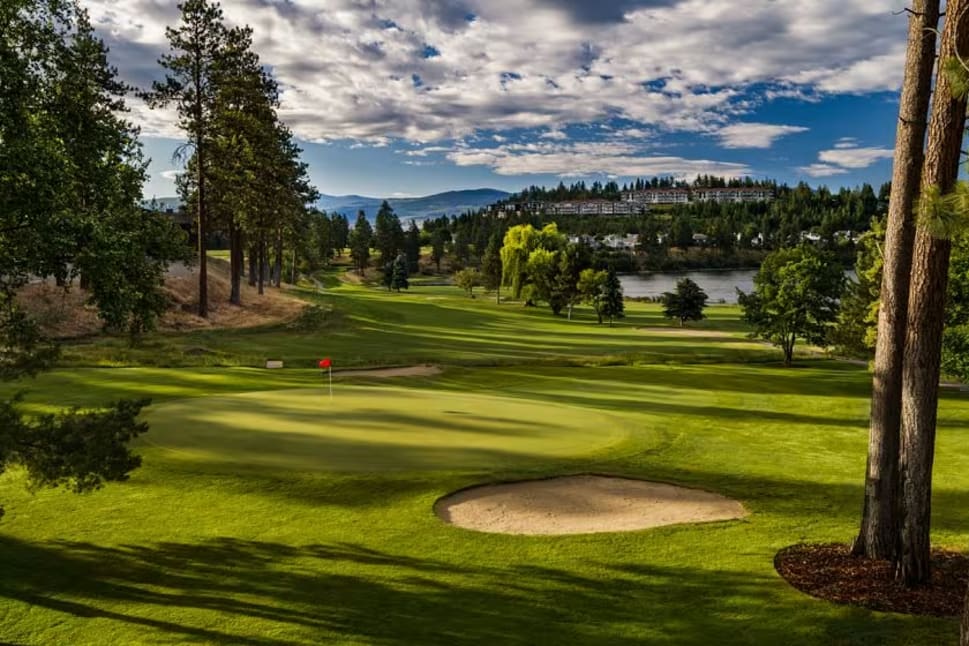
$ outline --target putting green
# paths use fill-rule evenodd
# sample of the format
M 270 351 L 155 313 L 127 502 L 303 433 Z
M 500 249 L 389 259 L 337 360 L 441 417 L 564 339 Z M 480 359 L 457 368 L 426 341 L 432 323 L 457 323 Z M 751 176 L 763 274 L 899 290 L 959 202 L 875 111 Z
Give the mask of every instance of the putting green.
M 553 406 L 512 398 L 387 387 L 340 387 L 331 402 L 323 388 L 253 392 L 235 395 L 187 399 L 151 407 L 146 416 L 151 428 L 143 443 L 164 449 L 170 458 L 225 465 L 230 464 L 306 470 L 365 471 L 448 469 L 472 468 L 587 455 L 620 441 L 627 435 L 623 422 L 597 410 L 567 406 Z

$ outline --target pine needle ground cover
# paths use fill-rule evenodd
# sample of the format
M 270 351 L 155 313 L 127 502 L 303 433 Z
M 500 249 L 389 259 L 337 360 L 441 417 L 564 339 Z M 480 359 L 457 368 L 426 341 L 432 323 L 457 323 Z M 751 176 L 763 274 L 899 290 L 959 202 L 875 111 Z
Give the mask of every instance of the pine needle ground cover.
M 404 356 L 434 361 L 445 368 L 438 376 L 387 380 L 340 377 L 331 406 L 318 370 L 290 368 L 273 372 L 252 367 L 71 367 L 5 389 L 29 389 L 24 404 L 37 412 L 64 405 L 88 406 L 120 397 L 150 395 L 156 402 L 145 414 L 154 427 L 138 444 L 145 463 L 129 481 L 83 497 L 60 491 L 25 492 L 21 473 L 0 477 L 0 497 L 8 512 L 0 524 L 0 641 L 19 644 L 192 643 L 313 644 L 932 644 L 954 642 L 959 628 L 953 620 L 881 613 L 820 601 L 791 588 L 773 569 L 777 550 L 799 542 L 847 541 L 857 529 L 865 458 L 869 379 L 864 369 L 834 361 L 802 360 L 791 370 L 778 366 L 777 350 L 751 345 L 738 357 L 736 345 L 747 343 L 730 307 L 703 323 L 710 336 L 654 334 L 640 328 L 662 323 L 656 307 L 634 305 L 626 322 L 611 330 L 581 319 L 571 323 L 512 304 L 499 307 L 445 288 L 421 288 L 399 298 L 355 287 L 319 300 L 342 301 L 346 318 L 332 335 L 276 329 L 226 333 L 205 338 L 237 361 L 270 347 L 295 357 L 343 356 L 358 348 L 356 364 L 380 363 L 396 343 Z M 604 473 L 698 487 L 740 500 L 751 514 L 742 520 L 623 533 L 548 537 L 483 534 L 445 525 L 432 512 L 437 498 L 472 484 L 576 473 Z M 965 450 L 969 396 L 946 390 L 941 404 L 933 518 L 935 545 L 962 550 L 969 539 L 969 455 Z M 105 358 L 116 350 L 106 343 L 74 351 L 77 364 L 85 351 Z M 200 343 L 197 337 L 149 339 L 149 343 Z M 502 366 L 478 365 L 497 348 Z

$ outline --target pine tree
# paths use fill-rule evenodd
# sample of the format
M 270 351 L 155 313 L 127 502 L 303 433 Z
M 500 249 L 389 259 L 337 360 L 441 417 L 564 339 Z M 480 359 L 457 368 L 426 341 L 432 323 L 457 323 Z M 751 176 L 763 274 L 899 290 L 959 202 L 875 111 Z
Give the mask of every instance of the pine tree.
M 174 102 L 178 110 L 180 126 L 187 134 L 196 158 L 195 170 L 196 196 L 195 211 L 198 227 L 199 295 L 198 315 L 205 318 L 208 314 L 207 253 L 207 237 L 209 233 L 207 183 L 210 166 L 208 154 L 212 136 L 213 109 L 215 102 L 217 66 L 225 51 L 227 34 L 220 5 L 206 0 L 187 0 L 178 6 L 182 14 L 179 26 L 165 28 L 171 51 L 160 59 L 159 64 L 168 71 L 165 81 L 153 83 L 153 91 L 145 95 L 151 106 L 166 106 Z
M 411 220 L 410 224 L 405 236 L 404 248 L 405 254 L 408 264 L 409 271 L 414 272 L 419 271 L 419 265 L 421 249 L 421 239 L 420 232 L 414 220 Z
M 409 289 L 407 263 L 406 258 L 402 255 L 398 255 L 392 264 L 391 271 L 391 275 L 390 288 L 395 291 L 399 292 L 403 289 Z
M 683 278 L 677 282 L 676 292 L 665 292 L 661 298 L 664 309 L 664 315 L 668 318 L 679 320 L 681 328 L 687 320 L 698 321 L 704 318 L 703 310 L 707 301 L 707 295 L 695 282 L 688 278 Z
M 495 291 L 496 304 L 500 304 L 500 300 L 501 296 L 500 292 L 502 281 L 502 263 L 501 258 L 502 232 L 498 230 L 493 233 L 489 239 L 488 244 L 482 259 L 481 273 L 485 289 Z
M 602 288 L 601 315 L 609 319 L 610 328 L 612 327 L 614 319 L 620 319 L 624 317 L 624 306 L 622 286 L 614 270 L 609 270 Z
M 355 225 L 349 237 L 350 254 L 357 272 L 362 276 L 369 264 L 370 250 L 373 236 L 373 232 L 364 212 L 360 210 Z

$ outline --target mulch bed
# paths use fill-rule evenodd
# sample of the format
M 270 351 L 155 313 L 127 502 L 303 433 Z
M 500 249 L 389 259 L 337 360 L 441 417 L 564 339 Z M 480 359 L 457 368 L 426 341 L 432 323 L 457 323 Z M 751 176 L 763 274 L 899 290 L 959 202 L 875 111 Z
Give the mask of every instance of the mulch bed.
M 837 603 L 856 605 L 879 611 L 952 618 L 961 614 L 969 581 L 969 556 L 953 551 L 934 550 L 932 556 L 932 582 L 927 585 L 908 588 L 893 579 L 890 562 L 851 556 L 849 546 L 841 544 L 799 544 L 781 550 L 776 556 L 774 563 L 777 572 L 795 588 L 809 595 Z

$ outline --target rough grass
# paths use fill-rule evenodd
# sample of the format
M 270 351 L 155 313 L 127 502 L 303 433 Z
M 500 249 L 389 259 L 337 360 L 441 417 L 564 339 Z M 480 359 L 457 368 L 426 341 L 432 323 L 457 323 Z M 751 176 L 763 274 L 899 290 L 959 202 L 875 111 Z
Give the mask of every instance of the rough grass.
M 0 477 L 0 498 L 8 509 L 0 529 L 0 640 L 19 644 L 190 643 L 317 644 L 938 644 L 956 641 L 955 621 L 884 614 L 822 602 L 791 589 L 772 569 L 777 550 L 800 541 L 846 541 L 856 529 L 862 493 L 869 379 L 862 367 L 815 359 L 788 370 L 768 361 L 777 351 L 746 345 L 735 310 L 718 308 L 706 326 L 735 336 L 652 335 L 636 328 L 663 323 L 655 309 L 636 305 L 629 322 L 614 329 L 552 319 L 548 313 L 466 299 L 443 288 L 399 297 L 342 286 L 324 300 L 347 312 L 346 328 L 310 336 L 272 329 L 204 337 L 228 357 L 254 356 L 250 344 L 296 359 L 323 347 L 340 362 L 402 363 L 417 357 L 450 365 L 439 377 L 339 382 L 356 415 L 328 419 L 299 394 L 321 393 L 319 371 L 239 368 L 64 369 L 2 390 L 30 387 L 26 402 L 33 412 L 64 405 L 92 406 L 118 396 L 152 395 L 157 405 L 148 415 L 156 425 L 140 446 L 145 465 L 129 481 L 83 497 L 59 491 L 25 492 L 19 472 Z M 445 525 L 431 511 L 436 498 L 477 482 L 601 471 L 704 488 L 738 499 L 752 512 L 745 520 L 616 534 L 532 538 L 476 533 Z M 945 391 L 941 405 L 933 514 L 935 544 L 962 549 L 969 537 L 969 454 L 963 449 L 969 422 L 968 395 Z M 625 366 L 548 365 L 553 361 L 599 362 L 614 356 Z M 199 344 L 199 332 L 165 342 Z M 253 409 L 259 402 L 279 407 L 278 416 Z M 490 358 L 504 367 L 454 366 L 487 362 Z

